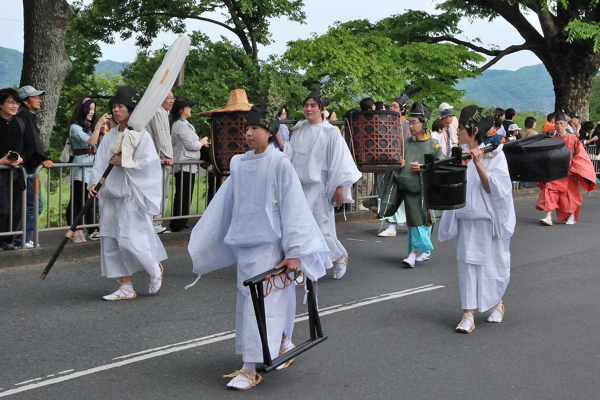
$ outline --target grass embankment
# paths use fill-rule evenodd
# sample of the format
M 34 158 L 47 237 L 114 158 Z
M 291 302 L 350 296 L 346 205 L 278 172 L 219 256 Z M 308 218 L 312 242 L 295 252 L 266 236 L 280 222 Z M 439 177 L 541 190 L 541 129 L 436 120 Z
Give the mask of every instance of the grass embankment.
M 48 181 L 48 169 L 43 169 L 40 173 L 40 179 L 42 186 L 41 191 L 44 204 L 44 210 L 39 219 L 39 229 L 62 226 L 67 227 L 66 215 L 66 211 L 70 198 L 71 178 L 68 172 L 59 179 L 59 172 L 56 168 L 51 170 L 50 181 Z M 206 180 L 205 175 L 196 174 L 196 180 L 190 206 L 190 214 L 199 214 L 204 212 L 205 206 Z M 174 192 L 174 184 L 172 176 L 169 183 L 169 199 L 165 215 L 166 217 L 171 216 L 171 204 L 173 200 Z M 50 186 L 50 193 L 48 201 L 48 183 Z M 48 217 L 48 208 L 50 212 Z M 196 199 L 199 194 L 200 198 Z

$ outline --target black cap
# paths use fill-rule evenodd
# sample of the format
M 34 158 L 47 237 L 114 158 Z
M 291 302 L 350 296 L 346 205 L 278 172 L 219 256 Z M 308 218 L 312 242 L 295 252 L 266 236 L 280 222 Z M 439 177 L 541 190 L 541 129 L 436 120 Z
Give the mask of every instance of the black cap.
M 254 105 L 251 109 L 246 116 L 246 126 L 259 126 L 269 130 L 272 134 L 276 134 L 280 128 L 280 124 L 278 119 L 276 118 L 270 121 L 265 121 L 265 116 L 267 109 L 267 102 L 263 100 L 258 106 Z
M 480 107 L 476 105 L 469 105 L 471 106 L 464 107 L 461 111 L 461 113 L 459 119 L 459 125 L 465 126 L 466 127 L 470 125 L 469 122 L 477 113 L 481 111 L 481 107 Z
M 411 106 L 409 113 L 410 118 L 411 117 L 417 117 L 421 120 L 423 121 L 428 120 L 432 113 L 431 109 L 424 104 L 416 102 Z
M 184 98 L 176 98 L 174 102 L 174 107 L 181 109 L 185 108 L 186 107 L 191 107 L 198 104 L 197 102 L 190 101 Z
M 405 107 L 407 102 L 409 101 L 409 96 L 404 93 L 403 93 L 394 98 L 393 101 L 398 103 L 401 107 Z
M 555 122 L 558 121 L 567 121 L 565 115 L 561 109 L 559 108 L 558 110 L 557 108 L 554 114 L 555 114 Z
M 489 115 L 481 119 L 476 125 L 476 126 L 481 134 L 485 135 L 494 125 L 494 123 L 495 119 L 493 115 Z
M 569 118 L 574 119 L 572 118 L 580 119 L 580 117 L 581 116 L 577 115 L 577 113 L 571 113 L 570 115 L 569 113 Z
M 136 91 L 132 88 L 128 86 L 123 86 L 118 89 L 116 95 L 109 101 L 109 106 L 111 109 L 113 104 L 122 104 L 126 106 L 131 108 L 135 108 L 136 104 L 133 100 L 134 96 L 136 95 Z
M 322 100 L 322 107 L 326 107 L 330 104 L 330 100 L 326 98 L 325 98 L 323 99 Z

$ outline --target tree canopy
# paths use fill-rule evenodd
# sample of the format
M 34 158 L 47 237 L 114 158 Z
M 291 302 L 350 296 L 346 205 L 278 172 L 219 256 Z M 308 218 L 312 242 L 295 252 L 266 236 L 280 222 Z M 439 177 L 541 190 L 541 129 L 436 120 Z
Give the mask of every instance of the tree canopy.
M 304 84 L 320 83 L 329 98 L 348 107 L 354 107 L 361 97 L 369 96 L 389 103 L 395 97 L 403 91 L 418 101 L 454 101 L 462 97 L 462 93 L 453 87 L 459 79 L 477 76 L 477 63 L 484 61 L 483 57 L 464 47 L 450 43 L 429 44 L 412 40 L 416 33 L 422 37 L 438 29 L 429 27 L 441 26 L 440 20 L 446 17 L 428 16 L 420 11 L 409 11 L 405 14 L 391 16 L 374 23 L 364 20 L 336 24 L 323 35 L 290 42 L 284 58 L 299 69 L 304 70 Z

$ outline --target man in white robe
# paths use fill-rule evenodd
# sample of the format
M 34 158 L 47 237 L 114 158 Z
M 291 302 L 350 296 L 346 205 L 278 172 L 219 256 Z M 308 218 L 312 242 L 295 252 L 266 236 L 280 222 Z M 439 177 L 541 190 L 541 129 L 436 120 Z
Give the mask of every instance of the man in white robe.
M 467 107 L 460 116 L 461 124 L 458 134 L 460 143 L 469 145 L 474 158 L 467 163 L 467 180 L 466 207 L 455 210 L 444 211 L 439 225 L 438 240 L 443 241 L 454 239 L 456 243 L 461 304 L 464 311 L 463 319 L 457 327 L 458 332 L 469 333 L 474 329 L 473 310 L 485 311 L 490 310 L 487 322 L 501 322 L 504 314 L 502 298 L 510 280 L 510 239 L 514 231 L 516 220 L 512 195 L 512 185 L 505 156 L 500 148 L 493 152 L 482 156 L 481 143 L 484 136 L 478 132 L 487 132 L 493 123 L 493 119 L 479 122 L 479 127 L 469 128 L 476 130 L 471 137 L 464 127 L 469 125 L 470 113 L 475 111 Z
M 131 282 L 131 275 L 137 272 L 146 271 L 150 278 L 149 292 L 154 293 L 159 290 L 162 280 L 162 270 L 159 262 L 167 258 L 165 250 L 152 225 L 152 215 L 157 214 L 161 203 L 160 180 L 160 163 L 151 138 L 146 131 L 141 132 L 138 145 L 133 149 L 132 158 L 134 168 L 125 168 L 121 166 L 121 157 L 113 154 L 113 143 L 121 138 L 134 105 L 131 99 L 135 93 L 132 88 L 121 88 L 111 102 L 114 118 L 120 125 L 110 130 L 105 136 L 98 149 L 90 178 L 90 195 L 97 195 L 95 188 L 110 163 L 114 165 L 98 194 L 100 215 L 101 265 L 102 275 L 108 278 L 121 278 L 121 287 L 115 293 L 102 297 L 106 300 L 117 300 L 132 299 L 137 296 Z
M 237 263 L 236 353 L 242 355 L 244 364 L 242 369 L 229 376 L 233 378 L 228 386 L 235 389 L 245 390 L 257 384 L 262 379 L 255 371 L 255 364 L 263 362 L 262 348 L 255 314 L 248 287 L 243 286 L 244 281 L 283 264 L 284 259 L 299 259 L 300 268 L 307 278 L 315 281 L 325 274 L 324 263 L 329 250 L 310 211 L 294 168 L 286 156 L 269 144 L 264 149 L 260 148 L 233 157 L 230 164 L 230 176 L 220 188 L 192 232 L 188 247 L 194 266 L 194 272 L 200 275 Z M 291 336 L 293 325 L 286 316 L 290 315 L 289 292 L 294 290 L 294 285 L 282 288 L 279 282 L 264 299 L 269 349 L 272 360 L 280 354 L 284 333 Z M 255 105 L 247 118 L 249 125 L 253 120 L 251 113 L 258 112 Z M 295 314 L 295 301 L 291 312 Z
M 304 102 L 303 112 L 307 119 L 299 122 L 294 126 L 290 141 L 285 143 L 278 134 L 278 144 L 290 159 L 299 177 L 306 200 L 330 250 L 326 265 L 327 269 L 334 267 L 334 279 L 341 279 L 345 273 L 348 260 L 348 253 L 337 237 L 335 223 L 334 207 L 353 202 L 351 195 L 351 185 L 360 179 L 362 175 L 357 168 L 346 143 L 336 128 L 327 121 L 322 119 L 322 105 L 319 93 L 319 89 L 315 86 Z

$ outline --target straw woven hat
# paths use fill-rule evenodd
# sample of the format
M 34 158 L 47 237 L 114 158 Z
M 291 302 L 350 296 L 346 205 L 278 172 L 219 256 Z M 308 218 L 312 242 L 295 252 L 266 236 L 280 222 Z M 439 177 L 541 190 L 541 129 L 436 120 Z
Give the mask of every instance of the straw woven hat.
M 248 100 L 247 95 L 244 89 L 235 89 L 230 92 L 229 98 L 225 107 L 199 113 L 198 115 L 204 117 L 210 117 L 214 113 L 226 112 L 243 111 L 247 112 L 251 110 L 251 105 Z

